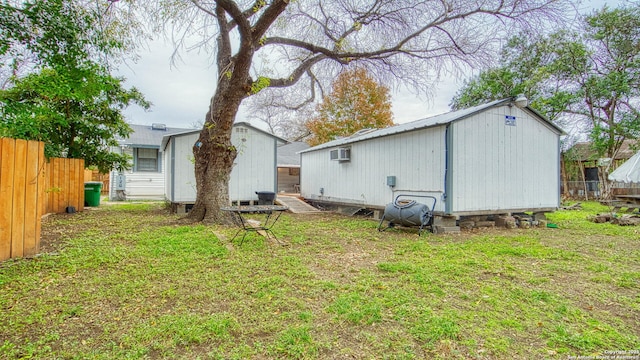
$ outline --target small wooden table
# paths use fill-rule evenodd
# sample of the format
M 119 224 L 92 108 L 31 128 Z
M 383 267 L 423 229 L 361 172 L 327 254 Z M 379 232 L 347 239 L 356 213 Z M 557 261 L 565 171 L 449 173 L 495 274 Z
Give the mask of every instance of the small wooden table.
M 264 231 L 268 235 L 270 234 L 277 242 L 281 244 L 275 235 L 272 230 L 273 227 L 280 217 L 283 212 L 289 209 L 287 206 L 273 205 L 247 205 L 245 206 L 240 206 L 222 207 L 221 210 L 223 211 L 232 213 L 237 224 L 240 228 L 231 240 L 232 241 L 238 236 L 240 232 L 244 231 L 244 233 L 240 244 L 241 246 L 246 236 L 250 232 Z M 263 222 L 258 225 L 250 223 L 248 216 L 252 214 L 263 214 L 264 216 Z

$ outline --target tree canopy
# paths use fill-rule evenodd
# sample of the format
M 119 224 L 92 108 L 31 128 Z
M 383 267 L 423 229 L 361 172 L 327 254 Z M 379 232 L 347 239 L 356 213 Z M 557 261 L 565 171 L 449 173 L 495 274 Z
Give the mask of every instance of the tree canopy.
M 44 141 L 46 156 L 84 158 L 86 166 L 96 166 L 103 172 L 128 166 L 128 158 L 111 152 L 110 146 L 118 146 L 115 136 L 127 136 L 131 131 L 122 114 L 122 110 L 131 103 L 136 103 L 145 107 L 149 105 L 136 89 L 124 89 L 121 80 L 110 75 L 105 57 L 124 46 L 115 38 L 111 38 L 102 32 L 99 9 L 94 11 L 69 0 L 35 0 L 13 5 L 7 2 L 0 5 L 0 54 L 5 61 L 0 66 L 13 69 L 5 90 L 0 90 L 0 136 L 4 136 Z M 17 70 L 26 66 L 29 70 L 23 73 Z
M 532 100 L 531 105 L 552 120 L 558 120 L 575 135 L 587 134 L 600 156 L 613 157 L 625 139 L 637 139 L 640 135 L 640 5 L 612 9 L 605 7 L 583 18 L 581 29 L 575 32 L 564 31 L 529 41 L 526 34 L 512 39 L 504 50 L 499 67 L 486 70 L 468 82 L 456 95 L 451 104 L 454 109 L 487 101 L 523 93 Z
M 591 131 L 590 137 L 601 155 L 613 158 L 625 139 L 638 139 L 640 135 L 640 4 L 614 9 L 605 8 L 586 18 L 585 31 L 585 38 L 591 46 L 590 65 L 577 80 L 580 87 L 577 95 L 582 100 L 570 109 L 571 113 L 590 119 Z
M 312 136 L 307 142 L 313 146 L 338 138 L 351 135 L 359 130 L 369 128 L 383 128 L 393 125 L 393 115 L 391 111 L 391 100 L 388 88 L 378 83 L 369 75 L 365 69 L 357 68 L 341 73 L 333 84 L 332 92 L 323 99 L 317 110 L 318 115 L 307 123 L 307 127 Z
M 588 52 L 582 43 L 572 40 L 573 34 L 563 31 L 549 35 L 536 35 L 526 32 L 510 38 L 506 45 L 501 51 L 499 66 L 485 70 L 465 83 L 458 91 L 450 103 L 451 108 L 455 110 L 477 105 L 491 101 L 524 94 L 530 101 L 530 106 L 540 111 L 550 120 L 556 120 L 565 110 L 573 98 L 574 86 L 570 83 L 570 78 L 575 75 L 578 70 L 584 68 L 588 59 Z
M 44 141 L 46 157 L 84 158 L 86 166 L 96 166 L 102 172 L 107 172 L 114 168 L 124 168 L 128 166 L 128 158 L 118 153 L 112 153 L 110 147 L 119 145 L 114 136 L 125 137 L 132 131 L 121 114 L 123 107 L 133 101 L 144 103 L 141 94 L 134 90 L 123 90 L 119 80 L 105 73 L 103 69 L 84 66 L 70 73 L 49 68 L 44 68 L 39 72 L 28 75 L 16 81 L 15 85 L 7 90 L 0 91 L 0 114 L 2 118 L 0 125 L 0 134 L 9 137 Z

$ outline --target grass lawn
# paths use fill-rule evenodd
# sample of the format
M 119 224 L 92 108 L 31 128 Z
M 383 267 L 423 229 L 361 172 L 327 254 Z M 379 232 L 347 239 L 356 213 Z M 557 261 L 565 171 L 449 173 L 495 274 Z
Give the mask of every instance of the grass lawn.
M 241 245 L 228 243 L 236 230 L 230 227 L 196 225 L 184 226 L 158 204 L 113 204 L 71 215 L 53 215 L 43 222 L 43 255 L 33 259 L 10 260 L 0 264 L 0 358 L 137 359 L 181 358 L 188 359 L 566 359 L 573 356 L 598 356 L 615 352 L 640 356 L 640 228 L 587 222 L 586 216 L 608 209 L 592 202 L 583 204 L 584 210 L 562 211 L 547 216 L 558 228 L 534 228 L 526 230 L 489 229 L 448 235 L 424 234 L 419 238 L 414 230 L 393 229 L 380 233 L 374 220 L 328 214 L 304 215 L 284 214 L 274 229 L 277 236 L 291 245 L 279 246 L 254 233 Z

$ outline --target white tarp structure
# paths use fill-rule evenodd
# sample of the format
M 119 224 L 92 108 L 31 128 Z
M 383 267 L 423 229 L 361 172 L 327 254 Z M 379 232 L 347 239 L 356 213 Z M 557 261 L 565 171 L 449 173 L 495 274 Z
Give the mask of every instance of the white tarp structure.
M 608 176 L 609 181 L 614 181 L 628 183 L 640 183 L 640 152 L 638 152 L 621 165 Z

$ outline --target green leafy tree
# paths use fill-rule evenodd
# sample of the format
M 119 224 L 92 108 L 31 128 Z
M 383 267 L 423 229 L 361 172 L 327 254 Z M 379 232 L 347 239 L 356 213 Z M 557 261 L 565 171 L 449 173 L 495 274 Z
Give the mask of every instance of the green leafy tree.
M 393 125 L 393 115 L 391 111 L 391 99 L 389 89 L 375 81 L 365 69 L 358 68 L 341 73 L 333 84 L 332 91 L 317 108 L 318 116 L 308 122 L 307 127 L 312 136 L 308 141 L 310 145 L 314 146 L 334 139 L 338 137 L 349 136 L 359 130 L 369 128 L 383 128 Z
M 115 136 L 127 136 L 131 131 L 122 114 L 122 110 L 131 103 L 136 103 L 145 107 L 149 105 L 136 89 L 123 89 L 122 80 L 111 76 L 103 58 L 123 47 L 118 41 L 103 34 L 95 12 L 68 0 L 38 0 L 14 5 L 7 2 L 0 5 L 0 55 L 11 63 L 0 64 L 15 69 L 28 62 L 30 70 L 26 76 L 14 72 L 7 89 L 0 90 L 0 135 L 45 142 L 45 153 L 49 156 L 84 158 L 86 166 L 96 166 L 103 172 L 128 166 L 128 158 L 111 152 L 109 147 L 118 145 Z
M 640 4 L 611 10 L 606 7 L 586 18 L 584 33 L 585 38 L 591 45 L 590 67 L 577 80 L 580 85 L 579 95 L 582 101 L 571 108 L 573 113 L 590 121 L 590 139 L 599 156 L 614 158 L 626 139 L 638 139 L 640 135 Z M 607 165 L 598 168 L 602 194 L 603 198 L 609 198 L 611 193 L 611 185 L 607 178 L 612 162 Z
M 565 111 L 570 104 L 577 101 L 576 86 L 571 79 L 585 68 L 588 60 L 587 51 L 583 44 L 575 41 L 572 34 L 562 31 L 546 37 L 537 37 L 529 33 L 524 33 L 510 39 L 501 52 L 500 65 L 482 72 L 477 76 L 467 81 L 454 97 L 449 105 L 455 110 L 477 105 L 491 101 L 524 94 L 531 101 L 530 106 L 541 112 L 549 119 L 553 121 L 558 119 Z
M 126 168 L 128 161 L 127 157 L 110 151 L 110 147 L 119 145 L 114 136 L 125 137 L 132 131 L 123 118 L 121 110 L 131 102 L 145 103 L 142 95 L 134 89 L 126 90 L 122 88 L 121 81 L 107 74 L 101 67 L 88 68 L 84 65 L 71 74 L 47 68 L 20 79 L 8 90 L 0 91 L 1 114 L 0 131 L 3 136 L 41 141 L 45 142 L 45 154 L 49 157 L 83 158 L 87 166 L 97 166 L 101 172 L 107 172 L 114 168 Z
M 453 99 L 451 105 L 454 109 L 478 104 L 486 101 L 513 96 L 523 93 L 533 101 L 531 105 L 552 120 L 562 121 L 566 127 L 588 135 L 599 155 L 613 158 L 625 139 L 637 139 L 640 135 L 640 5 L 610 9 L 606 7 L 585 18 L 580 33 L 561 32 L 529 42 L 525 40 L 527 36 L 513 38 L 503 52 L 500 66 L 483 72 L 466 83 Z
M 512 41 L 503 54 L 501 66 L 484 72 L 470 81 L 457 93 L 452 102 L 454 108 L 472 105 L 483 101 L 525 93 L 533 100 L 532 105 L 553 120 L 562 121 L 565 128 L 574 129 L 575 135 L 587 134 L 599 157 L 614 158 L 626 139 L 638 139 L 640 135 L 640 4 L 612 9 L 604 8 L 584 18 L 581 31 L 573 33 L 562 32 L 528 43 L 521 37 Z M 606 198 L 610 196 L 610 184 L 607 180 L 610 164 L 599 168 L 602 196 Z
M 591 45 L 590 67 L 576 79 L 580 87 L 579 94 L 582 101 L 571 108 L 572 113 L 589 119 L 591 127 L 590 137 L 600 155 L 613 158 L 620 148 L 625 139 L 637 139 L 640 135 L 640 3 L 634 6 L 611 9 L 605 8 L 587 17 L 584 28 L 585 40 Z

